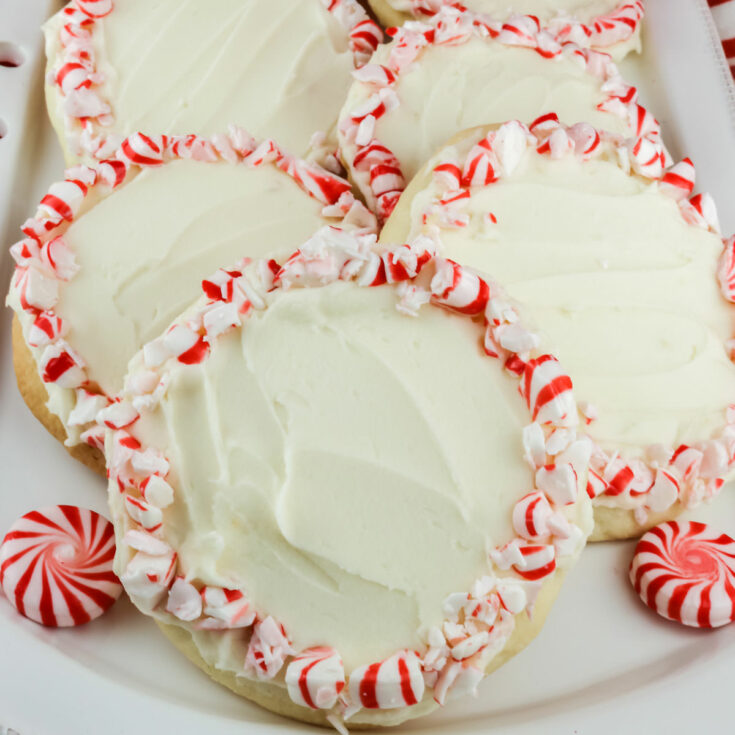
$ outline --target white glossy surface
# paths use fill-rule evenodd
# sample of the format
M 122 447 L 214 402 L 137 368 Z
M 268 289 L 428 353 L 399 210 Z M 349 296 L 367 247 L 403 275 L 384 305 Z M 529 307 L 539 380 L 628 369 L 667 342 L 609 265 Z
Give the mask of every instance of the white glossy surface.
M 735 625 L 711 633 L 685 629 L 657 618 L 638 602 L 626 578 L 632 543 L 592 545 L 574 570 L 538 641 L 483 683 L 479 699 L 450 704 L 443 712 L 400 729 L 412 733 L 535 735 L 644 733 L 727 732 L 732 720 L 730 700 L 735 648 Z M 0 598 L 0 647 L 3 673 L 0 688 L 0 727 L 11 727 L 23 735 L 133 734 L 228 735 L 303 732 L 309 728 L 263 712 L 223 690 L 182 660 L 152 625 L 122 600 L 99 621 L 78 630 L 51 631 L 17 617 L 5 599 Z M 643 96 L 664 122 L 673 153 L 688 153 L 699 167 L 700 183 L 716 196 L 725 232 L 735 229 L 735 210 L 727 208 L 735 193 L 735 117 L 724 85 L 726 78 L 703 21 L 704 0 L 649 0 L 648 53 L 643 62 L 624 61 L 625 72 L 641 84 Z M 18 515 L 44 504 L 67 501 L 105 512 L 104 481 L 68 459 L 63 450 L 28 413 L 15 388 L 10 361 L 9 312 L 4 309 L 0 323 L 0 455 L 3 459 L 0 530 L 5 530 Z M 51 178 L 59 176 L 62 161 L 48 130 L 28 131 L 21 170 L 15 168 L 13 121 L 22 118 L 31 65 L 17 69 L 0 68 L 0 117 L 8 121 L 9 135 L 0 142 L 0 230 L 7 245 Z M 41 0 L 4 0 L 0 28 L 17 38 L 30 58 L 40 42 L 32 16 Z M 735 534 L 735 492 L 730 487 L 713 505 L 694 514 Z M 41 98 L 32 94 L 29 105 L 36 118 L 42 115 Z M 1 276 L 6 281 L 10 265 L 3 246 Z M 7 200 L 7 188 L 12 181 L 15 194 Z

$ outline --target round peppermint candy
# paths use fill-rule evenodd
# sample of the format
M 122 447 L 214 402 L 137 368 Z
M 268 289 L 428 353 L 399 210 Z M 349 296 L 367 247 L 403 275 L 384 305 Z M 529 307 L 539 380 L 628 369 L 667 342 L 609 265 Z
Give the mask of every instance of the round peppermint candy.
M 720 627 L 735 620 L 735 539 L 700 522 L 671 522 L 663 523 L 647 532 L 638 543 L 630 568 L 630 579 L 641 599 L 661 616 L 693 627 L 708 628 Z
M 115 547 L 113 525 L 94 511 L 67 505 L 58 505 L 32 511 L 19 518 L 11 527 L 0 546 L 0 586 L 11 604 L 25 617 L 50 627 L 69 627 L 89 622 L 104 613 L 120 595 L 122 588 L 113 570 Z

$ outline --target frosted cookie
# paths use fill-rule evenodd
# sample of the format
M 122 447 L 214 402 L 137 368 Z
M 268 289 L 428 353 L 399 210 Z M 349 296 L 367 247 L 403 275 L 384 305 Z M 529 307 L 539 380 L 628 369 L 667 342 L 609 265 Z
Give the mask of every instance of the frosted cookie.
M 645 136 L 624 143 L 583 123 L 567 129 L 552 119 L 528 128 L 516 122 L 469 131 L 435 155 L 409 187 L 383 232 L 386 242 L 427 231 L 440 231 L 445 255 L 494 276 L 521 305 L 530 323 L 540 330 L 573 379 L 587 434 L 595 443 L 587 492 L 595 499 L 596 539 L 633 536 L 716 493 L 732 472 L 735 453 L 735 366 L 731 361 L 735 291 L 735 260 L 732 239 L 723 245 L 712 200 L 706 193 L 693 196 L 694 170 L 690 160 L 666 168 L 660 143 Z
M 134 419 L 128 428 L 108 431 L 109 497 L 118 539 L 115 569 L 134 604 L 161 623 L 174 642 L 218 681 L 274 711 L 317 723 L 394 724 L 429 712 L 448 698 L 473 691 L 483 676 L 526 644 L 541 625 L 565 571 L 579 554 L 591 525 L 590 503 L 584 491 L 589 442 L 574 440 L 572 427 L 577 419 L 570 381 L 553 357 L 539 354 L 537 338 L 523 329 L 495 286 L 454 263 L 435 257 L 428 237 L 378 255 L 372 238 L 325 227 L 276 270 L 264 264 L 218 272 L 204 283 L 205 296 L 132 359 L 120 408 Z M 499 339 L 525 364 L 519 379 L 482 349 Z
M 312 136 L 331 132 L 350 83 L 350 71 L 367 59 L 382 38 L 382 32 L 355 0 L 159 0 L 155 4 L 144 0 L 73 0 L 46 23 L 47 81 L 46 94 L 49 114 L 70 163 L 83 159 L 108 157 L 126 136 L 142 130 L 149 134 L 216 134 L 234 122 L 258 137 L 272 136 L 293 155 L 305 155 L 312 147 Z
M 396 30 L 392 43 L 379 47 L 368 65 L 355 72 L 355 79 L 340 115 L 339 130 L 340 153 L 350 175 L 372 209 L 382 217 L 388 216 L 403 188 L 440 144 L 465 128 L 512 119 L 530 120 L 554 110 L 568 124 L 583 120 L 614 133 L 628 135 L 636 133 L 640 115 L 636 89 L 624 82 L 610 57 L 569 44 L 560 45 L 528 17 L 513 27 L 490 22 L 475 14 L 446 7 L 427 23 L 410 23 Z
M 287 254 L 317 228 L 328 223 L 374 228 L 374 217 L 355 201 L 348 182 L 317 166 L 285 154 L 270 140 L 259 143 L 242 131 L 234 128 L 229 135 L 214 136 L 211 140 L 190 136 L 152 138 L 139 134 L 125 140 L 114 159 L 68 170 L 66 180 L 52 185 L 33 218 L 21 227 L 25 238 L 10 248 L 16 265 L 7 302 L 15 310 L 18 322 L 14 330 L 15 363 L 20 390 L 33 412 L 59 440 L 64 441 L 76 457 L 104 472 L 100 432 L 92 423 L 99 411 L 116 411 L 107 403 L 120 389 L 128 360 L 198 296 L 201 280 L 219 263 L 248 255 L 259 258 Z M 123 419 L 107 417 L 113 423 Z
M 641 41 L 641 31 L 644 9 L 642 0 L 633 0 L 626 2 L 619 0 L 467 0 L 461 3 L 450 0 L 369 0 L 370 5 L 381 22 L 387 26 L 399 25 L 409 18 L 425 19 L 432 16 L 444 6 L 462 7 L 484 14 L 493 20 L 512 24 L 518 20 L 518 15 L 531 15 L 537 17 L 544 28 L 560 41 L 572 41 L 583 47 L 589 47 L 611 54 L 617 61 L 632 51 L 640 51 Z

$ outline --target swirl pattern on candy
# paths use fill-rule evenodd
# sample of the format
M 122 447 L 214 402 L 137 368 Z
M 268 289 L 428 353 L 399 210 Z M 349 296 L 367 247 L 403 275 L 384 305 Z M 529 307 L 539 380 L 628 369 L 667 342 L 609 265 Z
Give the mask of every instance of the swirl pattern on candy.
M 219 113 L 222 126 L 236 122 L 262 135 L 262 122 L 254 111 L 250 118 L 238 118 L 238 108 L 226 108 L 238 99 L 234 93 L 225 101 L 212 92 L 221 79 L 211 80 L 212 73 L 221 74 L 220 63 L 234 76 L 241 74 L 244 63 L 258 69 L 261 77 L 275 71 L 279 59 L 270 57 L 254 67 L 248 55 L 234 48 L 236 41 L 226 33 L 251 33 L 253 48 L 261 32 L 294 40 L 294 34 L 309 32 L 308 24 L 317 24 L 310 31 L 321 35 L 317 58 L 310 60 L 309 74 L 323 74 L 323 68 L 331 64 L 331 73 L 340 74 L 347 82 L 352 61 L 343 59 L 350 51 L 355 67 L 363 64 L 382 40 L 383 33 L 356 0 L 307 0 L 290 13 L 296 23 L 279 29 L 269 27 L 269 19 L 285 23 L 288 8 L 254 0 L 230 7 L 222 3 L 213 4 L 204 20 L 196 14 L 196 8 L 178 4 L 153 8 L 146 3 L 123 3 L 121 8 L 112 0 L 72 0 L 47 26 L 49 106 L 53 119 L 60 118 L 71 159 L 84 155 L 103 160 L 111 155 L 125 136 L 138 129 L 150 132 L 193 132 L 209 135 L 212 122 L 218 128 L 216 117 Z M 138 42 L 149 48 L 133 62 L 123 55 L 133 75 L 161 45 L 166 45 L 166 59 L 152 59 L 150 73 L 119 83 L 120 70 L 113 68 L 107 55 L 110 48 L 119 48 L 127 40 L 110 25 L 120 22 L 127 28 L 139 29 L 144 16 L 148 16 L 145 39 L 135 32 Z M 296 154 L 305 155 L 310 135 L 328 131 L 333 122 L 329 117 L 313 115 L 302 105 L 302 119 L 285 121 L 281 124 L 315 126 L 287 140 L 284 129 L 275 129 L 273 119 L 268 118 L 267 133 L 285 141 Z M 329 98 L 321 76 L 303 80 L 313 101 L 338 106 L 339 94 Z M 198 66 L 192 65 L 190 55 L 181 53 L 179 38 L 189 47 L 199 41 L 204 48 L 217 47 L 218 57 L 200 57 Z M 177 73 L 189 81 L 184 93 L 198 95 L 182 107 L 178 97 L 163 86 L 167 79 L 175 81 Z M 149 84 L 148 79 L 157 79 L 154 95 L 143 94 L 129 110 L 115 94 L 130 95 L 132 89 Z M 160 98 L 166 103 L 170 114 L 166 122 L 154 117 L 151 123 L 145 118 L 146 110 L 151 114 Z M 343 53 L 326 24 L 328 12 L 345 35 Z M 118 129 L 122 106 L 133 116 L 132 128 Z M 263 88 L 256 83 L 245 91 L 245 98 L 257 97 Z M 293 100 L 303 98 L 304 90 L 297 88 L 288 90 Z M 275 78 L 274 87 L 293 85 L 294 80 Z M 162 43 L 161 36 L 174 26 L 168 45 Z M 206 31 L 219 33 L 216 45 Z M 285 114 L 291 117 L 300 110 L 288 109 Z M 210 119 L 195 112 L 205 108 Z M 257 107 L 266 106 L 269 98 L 265 97 Z M 243 94 L 243 82 L 240 76 L 240 98 Z M 170 19 L 162 14 L 174 10 Z M 276 96 L 272 89 L 268 93 L 272 99 Z M 175 122 L 183 116 L 182 125 Z
M 729 624 L 735 620 L 735 540 L 703 523 L 671 521 L 660 525 L 647 532 L 637 544 L 629 573 L 631 583 L 646 605 L 663 617 L 692 627 L 713 628 Z
M 529 16 L 518 17 L 512 24 L 492 21 L 478 14 L 446 7 L 425 22 L 412 22 L 391 31 L 393 43 L 379 48 L 369 63 L 353 73 L 355 80 L 339 118 L 340 155 L 371 208 L 383 219 L 389 216 L 407 182 L 439 145 L 461 130 L 493 120 L 531 119 L 554 108 L 569 124 L 583 119 L 616 133 L 634 136 L 645 151 L 652 145 L 660 147 L 659 123 L 637 103 L 637 89 L 625 82 L 608 55 L 584 49 L 571 42 L 561 43 L 540 27 L 537 19 Z M 457 69 L 466 77 L 464 85 L 455 85 Z
M 113 571 L 113 561 L 115 550 L 113 525 L 95 512 L 68 505 L 59 505 L 32 511 L 19 518 L 10 528 L 0 546 L 0 586 L 9 601 L 21 615 L 49 627 L 66 627 L 84 624 L 100 616 L 112 605 L 122 592 L 122 587 Z
M 294 209 L 289 223 L 298 223 L 295 243 L 320 223 L 333 220 L 373 229 L 374 217 L 352 196 L 348 182 L 318 166 L 284 153 L 271 139 L 259 142 L 237 127 L 226 134 L 207 139 L 196 136 L 147 136 L 140 133 L 125 139 L 113 158 L 66 171 L 66 180 L 52 184 L 34 216 L 22 225 L 23 239 L 9 249 L 16 263 L 8 300 L 16 312 L 50 398 L 49 410 L 61 419 L 71 444 L 82 442 L 102 449 L 102 425 L 119 428 L 130 423 L 130 414 L 110 397 L 121 388 L 102 375 L 97 354 L 74 348 L 74 336 L 67 341 L 69 329 L 74 328 L 77 340 L 82 331 L 78 311 L 71 309 L 72 291 L 85 273 L 72 246 L 70 227 L 84 219 L 102 199 L 124 194 L 142 173 L 155 171 L 160 177 L 164 166 L 178 164 L 176 181 L 183 181 L 183 162 L 235 164 L 244 167 L 238 174 L 233 166 L 231 173 L 241 178 L 256 170 L 263 181 L 264 196 L 274 198 L 296 195 L 309 207 Z M 183 270 L 174 251 L 169 250 L 153 261 L 150 270 L 162 267 L 171 292 L 180 287 L 171 279 Z M 113 283 L 103 297 L 114 305 L 114 314 L 122 314 L 120 287 Z M 203 274 L 196 266 L 202 257 L 201 249 L 188 257 L 194 264 L 195 283 Z M 151 319 L 162 310 L 165 299 L 158 298 Z M 166 255 L 174 261 L 174 271 L 166 270 Z M 217 212 L 222 219 L 225 206 L 216 200 Z M 137 211 L 129 200 L 126 217 Z M 99 335 L 84 346 L 101 344 Z M 162 242 L 161 248 L 171 248 L 176 241 Z M 290 230 L 282 229 L 277 236 L 283 239 Z M 259 230 L 259 238 L 266 243 L 265 230 Z M 244 193 L 247 181 L 236 182 Z M 204 179 L 193 175 L 194 186 Z M 123 272 L 118 265 L 106 270 Z M 191 205 L 191 217 L 200 216 Z M 135 260 L 131 250 L 123 256 Z M 288 185 L 285 195 L 278 187 Z M 198 226 L 196 219 L 191 224 L 191 230 Z M 100 411 L 99 426 L 94 419 Z M 143 197 L 150 202 L 153 193 Z M 238 253 L 249 246 L 241 244 Z M 140 347 L 135 343 L 130 354 Z M 82 307 L 87 299 L 81 294 Z M 236 225 L 236 234 L 244 229 Z
M 499 0 L 468 0 L 462 3 L 455 0 L 370 0 L 380 18 L 385 6 L 399 12 L 408 14 L 418 19 L 423 19 L 434 15 L 446 6 L 470 10 L 487 15 L 495 20 L 513 21 L 517 14 L 533 15 L 539 18 L 543 27 L 562 42 L 571 41 L 582 47 L 590 47 L 611 53 L 615 58 L 619 58 L 637 45 L 644 12 L 643 0 L 622 1 L 618 0 L 592 0 L 562 3 L 545 0 L 522 0 L 514 4 Z
M 575 315 L 572 287 L 581 289 L 581 303 L 593 305 L 596 325 L 606 313 L 584 286 L 570 281 L 582 266 L 574 247 L 587 259 L 592 231 L 599 242 L 606 242 L 601 211 L 592 225 L 580 215 L 558 214 L 571 208 L 572 195 L 559 195 L 547 217 L 559 217 L 566 240 L 556 248 L 551 275 L 538 269 L 522 223 L 500 189 L 504 181 L 519 188 L 524 172 L 543 168 L 546 178 L 536 177 L 530 186 L 547 196 L 555 165 L 564 179 L 564 190 L 572 191 L 569 166 L 575 161 L 591 171 L 588 185 L 596 187 L 602 176 L 594 178 L 595 166 L 604 165 L 617 177 L 615 187 L 631 181 L 630 197 L 617 206 L 618 211 L 638 192 L 641 203 L 634 213 L 658 203 L 657 215 L 672 223 L 670 239 L 649 235 L 657 245 L 656 255 L 647 255 L 644 242 L 632 255 L 619 255 L 632 259 L 623 271 L 655 273 L 656 257 L 663 259 L 662 273 L 675 274 L 698 253 L 702 260 L 684 281 L 703 290 L 692 300 L 715 314 L 711 335 L 702 336 L 700 326 L 691 338 L 698 346 L 691 349 L 711 377 L 692 383 L 691 372 L 668 370 L 672 380 L 681 375 L 680 395 L 694 394 L 704 383 L 722 388 L 715 396 L 713 386 L 699 402 L 712 416 L 701 430 L 688 411 L 681 409 L 681 424 L 666 425 L 667 437 L 643 425 L 653 420 L 654 408 L 638 422 L 641 440 L 626 438 L 631 419 L 616 417 L 600 435 L 599 424 L 609 418 L 611 405 L 602 415 L 594 405 L 607 397 L 587 387 L 601 385 L 600 370 L 593 373 L 584 350 L 568 360 L 572 377 L 578 384 L 584 379 L 587 392 L 578 406 L 595 444 L 587 488 L 597 507 L 625 510 L 632 514 L 624 529 L 612 528 L 610 535 L 636 535 L 636 529 L 715 495 L 735 465 L 735 413 L 730 406 L 734 377 L 729 345 L 729 306 L 720 297 L 733 301 L 734 262 L 732 237 L 722 243 L 714 203 L 707 193 L 692 196 L 695 170 L 689 158 L 670 166 L 654 120 L 639 107 L 638 138 L 623 140 L 584 123 L 564 127 L 554 114 L 541 117 L 529 126 L 511 121 L 486 134 L 481 132 L 441 151 L 418 177 L 401 213 L 385 227 L 387 239 L 415 233 L 437 227 L 446 234 L 447 254 L 510 282 L 507 289 L 528 308 L 535 308 L 534 317 L 547 332 L 554 326 L 554 339 L 561 340 L 561 317 L 551 322 L 553 307 Z M 608 260 L 618 254 L 605 252 L 593 263 L 601 278 L 617 278 Z M 639 294 L 616 280 L 615 294 L 629 294 L 617 309 L 624 317 L 627 304 Z M 658 303 L 649 283 L 642 311 Z M 631 390 L 632 378 L 617 376 L 615 386 L 625 385 Z M 661 299 L 682 291 L 673 286 L 661 290 Z M 467 248 L 467 243 L 480 232 L 482 246 Z M 572 320 L 563 328 L 579 339 Z M 676 255 L 671 241 L 678 236 L 681 255 Z M 600 185 L 592 196 L 601 197 L 609 184 Z M 563 293 L 554 291 L 556 282 L 566 284 Z M 615 344 L 622 350 L 623 338 L 616 333 Z M 543 308 L 535 306 L 534 294 L 539 294 Z M 662 415 L 673 414 L 669 400 Z M 668 304 L 654 307 L 665 315 Z M 513 246 L 503 251 L 502 244 L 513 241 Z M 501 209 L 489 212 L 494 200 Z M 682 326 L 676 339 L 685 339 Z M 642 456 L 631 451 L 639 444 Z M 635 315 L 641 330 L 641 312 Z
M 474 324 L 476 316 L 484 316 L 484 345 L 505 345 L 505 364 L 533 421 L 518 439 L 538 484 L 532 495 L 540 510 L 528 509 L 528 496 L 522 498 L 506 522 L 512 539 L 489 554 L 486 573 L 467 591 L 449 595 L 444 604 L 445 623 L 425 633 L 422 651 L 400 650 L 385 658 L 345 670 L 339 650 L 317 642 L 298 651 L 288 627 L 263 610 L 247 607 L 247 623 L 253 626 L 242 666 L 249 677 L 271 684 L 283 669 L 290 701 L 305 708 L 329 710 L 329 716 L 349 719 L 374 710 L 402 710 L 432 699 L 440 705 L 449 697 L 474 691 L 490 662 L 513 634 L 515 616 L 531 610 L 542 586 L 579 551 L 589 529 L 587 512 L 579 513 L 588 501 L 577 473 L 585 470 L 590 445 L 569 430 L 578 421 L 570 382 L 553 356 L 534 356 L 539 341 L 520 326 L 516 312 L 505 302 L 496 286 L 465 267 L 437 256 L 434 243 L 426 237 L 390 250 L 376 251 L 373 236 L 324 227 L 279 267 L 262 261 L 221 270 L 203 283 L 204 297 L 132 361 L 122 402 L 131 412 L 144 417 L 168 401 L 177 370 L 199 370 L 216 357 L 218 340 L 231 337 L 234 330 L 246 330 L 254 314 L 269 310 L 292 289 L 327 289 L 339 284 L 371 292 L 389 287 L 395 289 L 397 311 L 415 316 L 432 304 Z M 166 540 L 166 517 L 176 500 L 182 467 L 158 447 L 141 443 L 139 425 L 135 420 L 128 426 L 108 430 L 107 447 L 113 513 L 126 542 L 117 558 L 123 584 L 137 606 L 161 620 L 200 631 L 212 628 L 211 612 L 196 602 L 196 590 L 213 599 L 213 586 L 191 575 L 177 550 Z M 161 502 L 150 497 L 151 483 L 165 487 Z M 239 593 L 240 604 L 250 598 L 246 589 L 229 589 L 227 600 Z M 215 622 L 217 629 L 233 627 L 221 614 Z M 158 508 L 158 513 L 140 512 L 147 505 Z M 192 359 L 192 343 L 203 345 Z M 488 360 L 497 359 L 497 353 L 486 349 Z

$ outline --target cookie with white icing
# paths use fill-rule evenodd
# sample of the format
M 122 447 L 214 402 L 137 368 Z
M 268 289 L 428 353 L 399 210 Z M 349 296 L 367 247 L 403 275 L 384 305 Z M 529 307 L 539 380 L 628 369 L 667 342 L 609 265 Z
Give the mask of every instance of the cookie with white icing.
M 422 20 L 435 14 L 444 6 L 464 7 L 486 15 L 494 20 L 512 24 L 519 15 L 532 15 L 538 18 L 542 26 L 561 41 L 572 41 L 584 47 L 589 47 L 611 54 L 617 61 L 632 51 L 640 51 L 644 8 L 642 0 L 466 0 L 461 3 L 450 0 L 369 0 L 370 5 L 381 22 L 387 26 L 399 25 L 411 17 Z
M 117 539 L 116 571 L 134 603 L 164 626 L 187 655 L 225 685 L 271 709 L 308 721 L 390 725 L 429 712 L 448 698 L 473 691 L 484 674 L 524 646 L 541 625 L 564 573 L 580 552 L 591 527 L 590 502 L 584 490 L 590 442 L 575 438 L 577 415 L 570 381 L 554 358 L 540 353 L 538 337 L 525 330 L 498 288 L 469 270 L 434 255 L 435 245 L 428 237 L 378 253 L 373 238 L 325 227 L 276 269 L 266 263 L 220 270 L 204 282 L 204 296 L 131 361 L 120 409 L 131 418 L 128 427 L 106 432 L 110 498 Z M 492 350 L 497 341 L 513 351 L 501 362 Z
M 392 43 L 379 47 L 368 64 L 355 72 L 355 79 L 340 115 L 339 130 L 340 154 L 353 182 L 358 186 L 369 206 L 381 217 L 387 217 L 404 187 L 439 145 L 465 128 L 514 119 L 529 121 L 553 111 L 567 124 L 583 120 L 614 133 L 625 135 L 638 134 L 641 115 L 636 89 L 623 81 L 617 68 L 607 55 L 557 42 L 530 17 L 522 18 L 512 27 L 486 20 L 483 16 L 447 7 L 424 23 L 410 23 L 396 30 Z
M 313 149 L 313 136 L 318 133 L 331 134 L 355 66 L 364 62 L 382 38 L 382 32 L 355 0 L 211 0 L 205 3 L 194 0 L 74 0 L 46 23 L 47 79 L 47 108 L 69 162 L 109 156 L 124 138 L 134 133 L 213 135 L 236 123 L 258 137 L 274 136 L 289 153 L 304 156 Z
M 645 529 L 715 494 L 732 473 L 735 454 L 735 367 L 731 360 L 735 291 L 733 241 L 722 242 L 713 201 L 706 193 L 693 196 L 694 168 L 688 159 L 669 168 L 657 137 L 620 141 L 583 123 L 568 129 L 552 119 L 529 128 L 517 122 L 467 131 L 432 157 L 408 188 L 381 235 L 388 242 L 426 232 L 440 232 L 444 255 L 494 276 L 520 305 L 524 316 L 546 336 L 552 353 L 558 356 L 573 379 L 585 422 L 584 432 L 595 441 L 588 492 L 594 498 L 596 522 L 595 539 L 637 536 Z
M 69 170 L 65 180 L 52 185 L 33 218 L 23 225 L 24 238 L 10 249 L 17 264 L 7 301 L 17 315 L 14 344 L 19 385 L 30 407 L 55 436 L 71 447 L 86 443 L 95 450 L 75 449 L 74 454 L 103 471 L 100 435 L 91 422 L 122 387 L 127 360 L 198 296 L 201 280 L 222 262 L 246 256 L 261 258 L 287 254 L 317 228 L 329 223 L 374 228 L 374 217 L 355 201 L 348 182 L 317 166 L 283 153 L 273 141 L 258 142 L 237 128 L 228 134 L 206 139 L 194 136 L 150 137 L 138 134 L 126 140 L 114 159 Z

